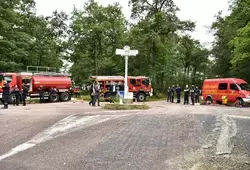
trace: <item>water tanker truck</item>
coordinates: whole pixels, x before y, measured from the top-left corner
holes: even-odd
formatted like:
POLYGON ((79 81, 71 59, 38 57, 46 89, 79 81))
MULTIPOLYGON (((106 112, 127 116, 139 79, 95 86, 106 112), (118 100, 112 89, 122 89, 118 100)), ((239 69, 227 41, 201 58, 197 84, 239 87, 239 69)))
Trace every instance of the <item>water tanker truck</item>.
MULTIPOLYGON (((3 87, 5 82, 9 82, 10 89, 17 85, 17 86, 21 92, 22 88, 25 83, 29 90, 28 95, 28 97, 33 98, 39 98, 40 87, 44 87, 44 98, 48 100, 50 102, 57 102, 61 101, 62 102, 71 100, 72 88, 72 82, 69 76, 71 76, 69 74, 53 73, 32 73, 24 72, 22 73, 0 73, 0 86, 3 87), (53 88, 55 88, 57 92, 52 95, 49 91, 53 88)), ((9 103, 13 103, 14 98, 14 94, 10 91, 9 103)), ((0 100, 2 100, 2 90, 0 87, 0 100)))

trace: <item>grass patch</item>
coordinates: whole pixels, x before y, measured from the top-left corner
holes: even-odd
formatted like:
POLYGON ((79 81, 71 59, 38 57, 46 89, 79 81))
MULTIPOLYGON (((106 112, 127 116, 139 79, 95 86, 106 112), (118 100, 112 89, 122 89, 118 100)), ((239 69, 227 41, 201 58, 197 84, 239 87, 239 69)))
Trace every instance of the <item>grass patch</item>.
MULTIPOLYGON (((77 96, 77 100, 81 100, 84 99, 84 101, 91 101, 91 99, 90 95, 83 95, 78 97, 77 96)), ((105 102, 104 98, 102 97, 100 97, 100 102, 105 102)), ((117 102, 118 104, 119 100, 119 99, 115 97, 114 100, 114 102, 117 102)))
POLYGON ((145 104, 141 105, 133 105, 135 104, 129 105, 127 105, 123 104, 125 105, 115 104, 105 104, 103 108, 109 110, 147 110, 151 108, 149 106, 145 104))

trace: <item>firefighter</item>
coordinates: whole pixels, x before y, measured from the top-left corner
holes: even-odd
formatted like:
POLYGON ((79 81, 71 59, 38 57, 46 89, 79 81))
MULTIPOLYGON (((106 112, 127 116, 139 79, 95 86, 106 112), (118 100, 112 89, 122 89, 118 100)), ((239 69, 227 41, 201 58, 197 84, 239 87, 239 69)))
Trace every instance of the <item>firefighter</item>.
POLYGON ((168 89, 167 102, 171 101, 171 88, 170 85, 168 89))
POLYGON ((99 107, 100 105, 100 92, 101 90, 99 82, 96 81, 94 88, 95 90, 94 104, 95 107, 96 99, 99 107))
POLYGON ((8 109, 8 104, 9 96, 10 88, 8 83, 6 82, 5 81, 3 88, 2 86, 3 91, 2 96, 3 94, 3 100, 4 104, 3 102, 4 106, 2 109, 8 109))
POLYGON ((57 92, 56 88, 52 87, 50 91, 50 95, 55 95, 57 92))
POLYGON ((178 84, 177 87, 175 90, 177 97, 177 103, 180 103, 181 101, 181 88, 178 84))
POLYGON ((94 106, 95 108, 96 104, 96 100, 98 102, 98 106, 100 106, 100 89, 101 91, 99 83, 96 81, 95 82, 93 85, 93 94, 92 92, 93 96, 92 106, 94 106))
POLYGON ((110 99, 110 103, 114 103, 114 99, 116 95, 117 91, 116 90, 116 86, 115 82, 112 81, 111 83, 110 90, 109 88, 111 98, 110 99))
POLYGON ((174 84, 171 89, 171 103, 174 103, 174 93, 175 91, 174 84))
POLYGON ((89 91, 91 99, 91 102, 90 100, 89 105, 92 105, 93 104, 94 96, 93 91, 94 83, 92 83, 89 87, 89 91))
POLYGON ((26 106, 26 97, 28 94, 28 88, 26 84, 24 84, 23 87, 22 94, 22 98, 23 106, 26 106))
POLYGON ((15 97, 13 102, 13 106, 16 106, 14 105, 19 106, 20 96, 20 91, 17 85, 15 85, 13 89, 13 92, 15 97))
POLYGON ((184 90, 184 105, 187 104, 189 104, 189 94, 190 90, 187 84, 186 87, 184 90))
POLYGON ((42 85, 41 85, 39 89, 39 90, 40 103, 45 103, 44 94, 44 89, 42 85))
POLYGON ((193 84, 190 90, 190 93, 191 97, 192 105, 194 105, 195 99, 195 88, 193 84))
POLYGON ((195 103, 199 103, 200 102, 199 99, 200 94, 200 90, 196 85, 195 92, 195 103))

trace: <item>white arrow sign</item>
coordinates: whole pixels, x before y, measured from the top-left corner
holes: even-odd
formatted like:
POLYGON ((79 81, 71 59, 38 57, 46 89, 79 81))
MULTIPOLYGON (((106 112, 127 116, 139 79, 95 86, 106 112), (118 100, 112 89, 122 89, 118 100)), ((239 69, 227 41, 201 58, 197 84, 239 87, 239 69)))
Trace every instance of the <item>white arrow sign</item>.
POLYGON ((122 49, 116 49, 116 55, 127 56, 134 56, 138 55, 138 50, 132 50, 126 51, 122 49))

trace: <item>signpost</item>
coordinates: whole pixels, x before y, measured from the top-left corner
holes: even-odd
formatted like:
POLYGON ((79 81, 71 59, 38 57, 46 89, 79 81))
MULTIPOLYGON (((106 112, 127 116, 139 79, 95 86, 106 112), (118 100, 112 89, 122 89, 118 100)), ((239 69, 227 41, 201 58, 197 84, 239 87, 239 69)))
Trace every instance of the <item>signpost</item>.
POLYGON ((127 83, 128 75, 128 57, 130 56, 134 56, 138 55, 138 50, 130 50, 130 47, 126 45, 123 49, 116 49, 116 55, 124 56, 125 58, 125 73, 124 88, 124 99, 127 99, 131 97, 132 96, 128 94, 128 81, 127 83))

